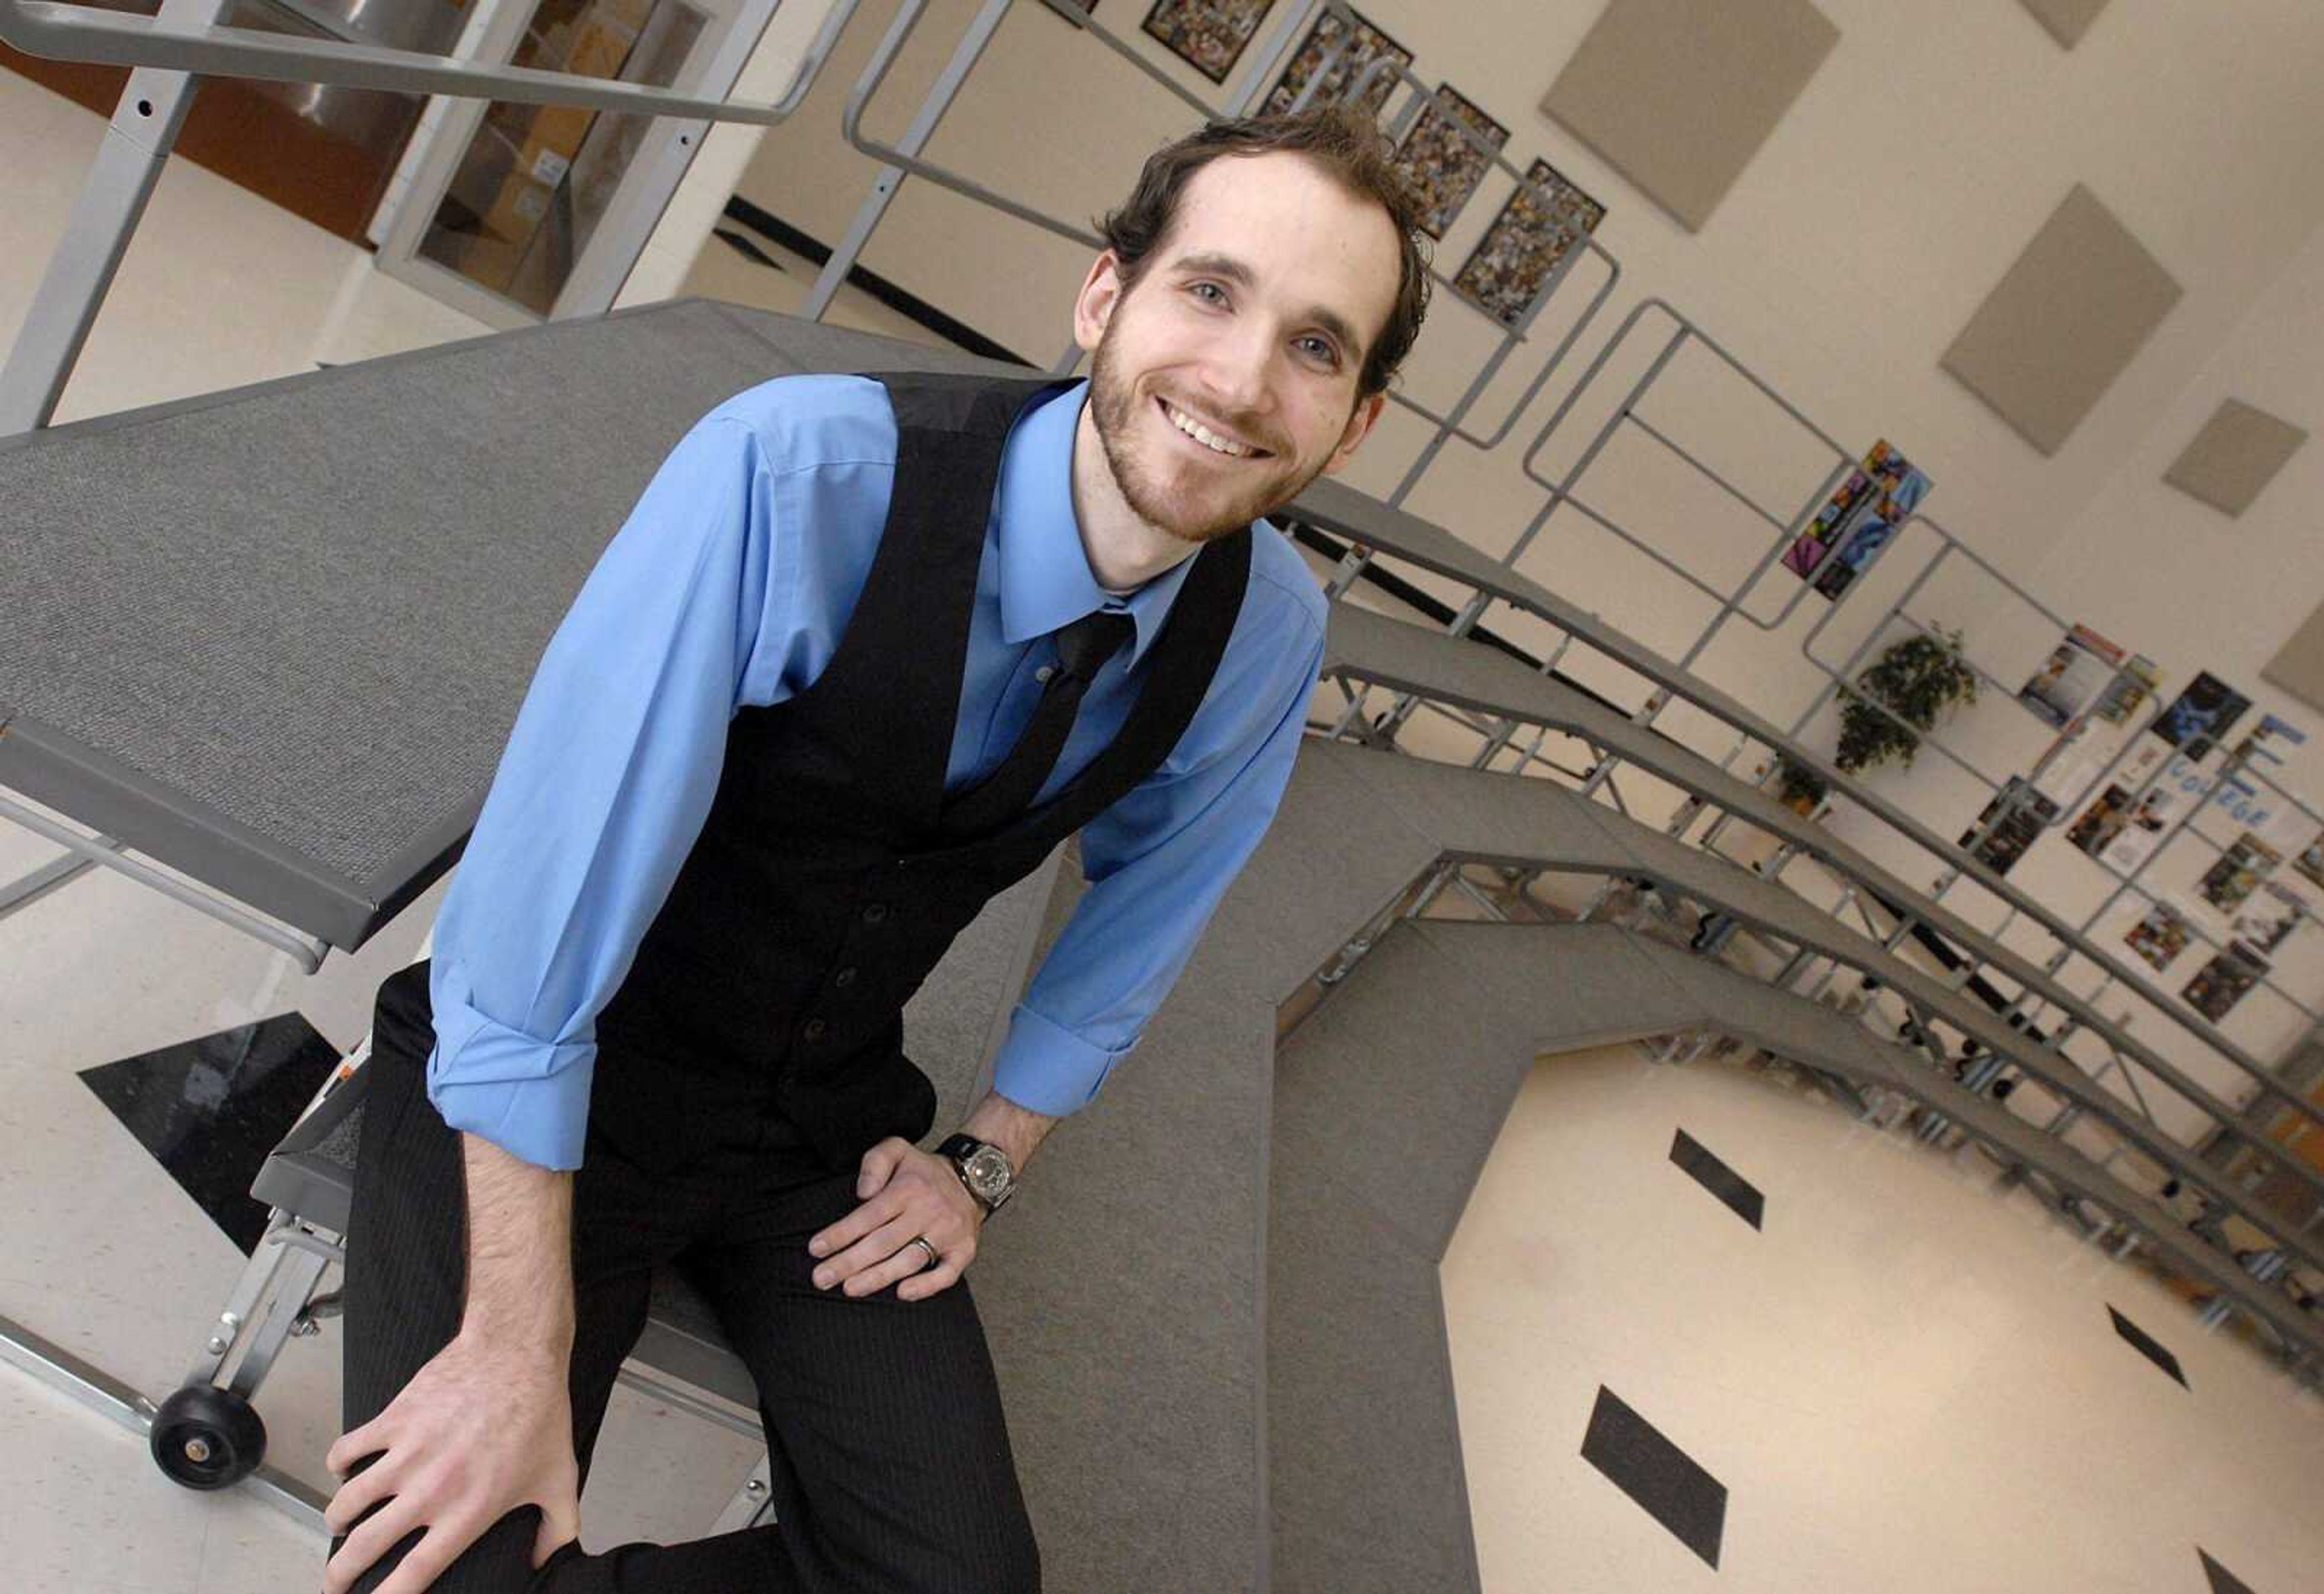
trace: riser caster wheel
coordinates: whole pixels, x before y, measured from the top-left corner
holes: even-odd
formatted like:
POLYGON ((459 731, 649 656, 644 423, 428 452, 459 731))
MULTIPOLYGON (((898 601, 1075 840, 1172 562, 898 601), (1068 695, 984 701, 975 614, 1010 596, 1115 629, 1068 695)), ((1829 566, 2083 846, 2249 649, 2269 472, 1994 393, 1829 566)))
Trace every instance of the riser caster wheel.
POLYGON ((226 1488, 256 1470, 263 1460, 266 1441, 264 1425, 247 1399, 233 1391, 205 1383, 180 1388, 160 1404, 148 1439, 152 1455, 161 1470, 176 1483, 199 1491, 226 1488))

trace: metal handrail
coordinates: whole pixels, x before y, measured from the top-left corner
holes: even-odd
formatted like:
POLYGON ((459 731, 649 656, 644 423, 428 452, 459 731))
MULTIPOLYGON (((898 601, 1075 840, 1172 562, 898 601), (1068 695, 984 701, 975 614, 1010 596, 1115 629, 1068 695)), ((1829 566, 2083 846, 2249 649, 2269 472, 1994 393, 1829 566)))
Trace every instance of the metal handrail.
POLYGON ((1856 455, 1665 299, 1653 295, 1638 301, 1535 437, 1519 462, 1522 472, 1550 495, 1500 561, 1512 569, 1561 505, 1571 504, 1644 555, 1723 604, 1718 625, 1730 613, 1738 613, 1757 629, 1768 633, 1785 624, 1822 570, 1838 555, 1836 543, 1802 579, 1800 586, 1773 619, 1765 619, 1741 607, 1759 579, 1802 533, 1826 496, 1856 463, 1856 455), (1574 496, 1572 487, 1625 421, 1655 431, 1633 413, 1638 402, 1689 341, 1698 342, 1826 448, 1836 463, 1789 522, 1782 521, 1681 449, 1679 456, 1780 530, 1780 538, 1730 595, 1710 586, 1574 496), (1675 323, 1671 337, 1562 480, 1552 481, 1536 468, 1543 449, 1642 320, 1657 311, 1675 323))
MULTIPOLYGON (((1392 505, 1402 502, 1451 436, 1489 450, 1508 434, 1611 295, 1622 274, 1618 260, 1585 234, 1537 292, 1519 321, 1513 328, 1490 317, 1499 334, 1499 344, 1447 417, 1393 390, 1388 397, 1434 426, 1435 433, 1387 500, 1392 505), (1607 264, 1607 278, 1535 375, 1520 399, 1489 438, 1471 433, 1460 423, 1585 252, 1607 264)), ((901 144, 874 137, 863 128, 864 115, 927 13, 930 0, 906 0, 848 95, 842 116, 843 133, 853 147, 883 165, 865 221, 851 231, 847 247, 859 253, 879 215, 878 206, 903 175, 919 178, 1082 246, 1102 250, 1105 240, 1090 228, 999 192, 968 175, 926 158, 918 150, 934 122, 929 111, 949 98, 1013 0, 988 0, 901 144)), ((1207 118, 1214 109, 1104 25, 1061 0, 1040 0, 1207 118)), ((1425 83, 1399 63, 1384 57, 1370 63, 1343 92, 1343 101, 1360 102, 1383 74, 1392 72, 1427 98, 1425 83)), ((1527 191, 1546 200, 1550 194, 1466 125, 1455 123, 1460 134, 1527 191)), ((1344 39, 1302 91, 1302 105, 1347 47, 1344 39)), ((1352 18, 1342 0, 1330 0, 1321 10, 1352 18)), ((1428 273, 1435 284, 1452 289, 1453 282, 1432 264, 1428 273)), ((838 256, 825 267, 825 278, 835 286, 838 256)), ((1460 301, 1480 317, 1488 313, 1462 298, 1460 301)))
MULTIPOLYGON (((2246 1144, 2280 1171, 2292 1176, 2308 1190, 2319 1211, 2324 1211, 2324 1176, 2243 1121, 2237 1111, 2173 1064, 2133 1040, 2084 1002, 2052 979, 2043 980, 2040 996, 2074 1015, 2074 1024, 2108 1046, 2119 1065, 2124 1053, 2135 1059, 2150 1079, 2229 1135, 2246 1144)), ((1918 921, 1907 906, 1895 928, 1884 938, 1874 938, 1892 956, 1918 921)), ((1876 892, 1873 884, 1858 878, 1845 861, 1819 852, 1824 863, 1839 876, 1844 885, 1876 892)), ((2124 1077, 2140 1114, 2152 1121, 2153 1116, 2138 1083, 2124 1064, 2124 1077)), ((2104 1070, 2094 1075, 2078 1060, 2063 1052, 2053 1043, 2049 1049, 2096 1086, 2104 1070)), ((1843 953, 1826 949, 1821 954, 1868 974, 1874 970, 1843 953)), ((1593 747, 1600 757, 1600 772, 1638 760, 1608 755, 1593 747)), ((1602 783, 1609 795, 1614 795, 1611 776, 1600 781, 1595 776, 1582 788, 1584 795, 1602 783)), ((1639 765, 1656 779, 1670 779, 1648 762, 1639 765)), ((1973 945, 1967 949, 1977 963, 1984 961, 1973 945)), ((2313 1107, 2307 1107, 2307 1115, 2323 1124, 2313 1107)), ((1628 813, 1627 806, 1616 798, 1616 807, 1628 813)), ((1580 638, 1587 645, 1590 640, 1586 635, 1580 638)), ((1732 910, 1721 910, 1739 918, 1732 910)), ((1858 903, 1858 914, 1866 913, 1858 903)))
POLYGON ((704 98, 677 91, 566 72, 471 64, 430 53, 363 43, 309 39, 218 23, 197 24, 50 0, 0 0, 0 41, 28 54, 59 60, 300 84, 357 88, 701 119, 772 126, 796 112, 837 33, 860 0, 842 0, 821 31, 798 79, 781 99, 763 104, 704 98))
MULTIPOLYGON (((1551 488, 1552 496, 1500 561, 1511 569, 1560 502, 1573 502, 1593 518, 1603 519, 1572 497, 1572 487, 1606 440, 1688 340, 1698 340, 1773 404, 1834 451, 1843 469, 1855 463, 1854 455, 1738 358, 1664 300, 1649 298, 1635 307, 1572 391, 1567 394, 1527 450, 1524 467, 1529 477, 1551 488), (1562 482, 1551 483, 1533 468, 1547 441, 1649 312, 1659 312, 1674 323, 1674 334, 1562 482)), ((2190 1015, 2180 1013, 2166 996, 2089 941, 2089 923, 2071 927, 1962 853, 1960 849, 1923 831, 1919 836, 1908 829, 1904 831, 1955 869, 1948 886, 1965 874, 2015 908, 2024 910, 2064 946, 2089 959, 2112 978, 2154 1000, 2178 1028, 2255 1080, 2270 1096, 2312 1122, 2324 1123, 2317 1109, 2282 1089, 2263 1065, 2213 1028, 2199 1028, 2190 1015)), ((2063 628, 2068 623, 1932 519, 1917 512, 1910 518, 1921 521, 1945 543, 1936 561, 1922 571, 1911 590, 1917 591, 1936 563, 1956 551, 2015 593, 2043 616, 2063 628)), ((1723 607, 1677 667, 1683 672, 1729 614, 1736 612, 1769 561, 1764 559, 1732 595, 1720 595, 1654 550, 1630 541, 1643 551, 1697 588, 1720 598, 1723 607)), ((1877 800, 1869 801, 1853 782, 1828 768, 1818 766, 1816 772, 1832 784, 1834 790, 1853 799, 1894 829, 1901 816, 1877 800)), ((1809 652, 1809 659, 1831 680, 1791 728, 1792 737, 1825 701, 1870 644, 1868 638, 1838 673, 1809 652)), ((2059 815, 2044 827, 2055 829, 2069 823, 2077 806, 2098 788, 2103 773, 2088 783, 2081 796, 2061 804, 2059 815)), ((1812 580, 1812 572, 1801 584, 1777 619, 1778 624, 1803 600, 1812 580)), ((1456 632, 1473 626, 1485 605, 1473 602, 1452 627, 1456 632)), ((1673 689, 1668 681, 1661 681, 1646 719, 1649 724, 1673 689)), ((2296 1010, 2307 1014, 2309 1006, 2290 996, 2270 978, 2262 984, 2296 1010)), ((1831 623, 1840 605, 1834 604, 1811 630, 1803 649, 1831 623)), ((1756 728, 1738 724, 1736 728, 1757 739, 1765 739, 1756 728)), ((1969 771, 1993 790, 2000 787, 1972 767, 1969 771)), ((1951 757, 1941 738, 1922 737, 1951 757)), ((1747 611, 1744 616, 1763 630, 1772 628, 1747 611)), ((1837 545, 1826 552, 1819 569, 1837 554, 1837 545)), ((1810 500, 1810 513, 1823 495, 1821 490, 1810 500)), ((2306 803, 2292 799, 2303 812, 2312 812, 2306 803)), ((1886 705, 1874 704, 1880 712, 1890 713, 1886 705)), ((1910 591, 1898 603, 1910 602, 1910 591)), ((1785 746, 1794 758, 1801 755, 1785 746)))

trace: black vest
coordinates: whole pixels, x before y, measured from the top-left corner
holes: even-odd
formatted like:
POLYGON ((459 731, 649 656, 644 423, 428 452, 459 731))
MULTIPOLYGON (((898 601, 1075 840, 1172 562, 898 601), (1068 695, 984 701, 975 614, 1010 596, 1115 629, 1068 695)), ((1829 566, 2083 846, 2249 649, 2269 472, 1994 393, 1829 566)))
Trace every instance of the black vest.
POLYGON ((1213 542, 1198 554, 1157 641, 1137 666, 1139 697, 1115 740, 1051 800, 982 835, 946 828, 945 770, 958 709, 979 567, 1004 444, 1018 413, 1049 383, 901 374, 883 378, 899 431, 891 505, 870 573, 833 658, 808 690, 776 706, 739 710, 730 728, 721 782, 705 828, 617 994, 599 1018, 592 1119, 623 1152, 650 1167, 682 1163, 700 1126, 772 1112, 788 1120, 835 1171, 887 1135, 918 1141, 935 1117, 935 1088, 901 1049, 903 1006, 989 898, 1026 876, 1061 841, 1149 775, 1179 740, 1204 696, 1240 608, 1252 549, 1249 530, 1213 542))

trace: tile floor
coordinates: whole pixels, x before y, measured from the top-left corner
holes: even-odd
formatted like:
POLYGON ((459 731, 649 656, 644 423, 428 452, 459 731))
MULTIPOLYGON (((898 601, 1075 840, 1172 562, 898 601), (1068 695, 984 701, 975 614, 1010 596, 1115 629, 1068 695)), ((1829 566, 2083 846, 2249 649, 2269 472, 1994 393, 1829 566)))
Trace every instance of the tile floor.
MULTIPOLYGON (((2205 1336, 2175 1297, 2082 1245, 2023 1193, 1994 1195, 1987 1164, 1869 1131, 1777 1077, 1724 1063, 1654 1069, 1626 1047, 1545 1061, 1522 1093, 1443 1270, 1484 1587, 1495 1594, 1628 1594, 1636 1590, 2203 1591, 2209 1561, 2259 1594, 2313 1588, 2324 1545, 2314 1480, 2324 1472, 2324 1409, 2228 1335, 2205 1336), (1727 1490, 1715 1570, 1581 1454, 1599 1392, 1609 1391, 1727 1490), (1671 1158, 1681 1130, 1765 1199, 1757 1232, 1671 1158), (2114 1330, 2111 1308, 2171 1350, 2187 1376, 2181 1388, 2114 1330)), ((240 1252, 78 1076, 80 1070, 294 1011, 339 1047, 361 1035, 373 987, 417 948, 438 897, 432 892, 362 952, 304 978, 272 952, 151 893, 100 873, 0 923, 0 1310, 152 1395, 176 1385, 239 1265, 240 1252)), ((475 334, 483 329, 372 270, 368 257, 182 162, 171 162, 59 415, 60 422, 475 334)), ((320 1540, 244 1495, 191 1495, 159 1476, 136 1441, 12 1369, 0 1368, 0 1527, 8 1589, 28 1594, 223 1594, 313 1587, 320 1540)), ((752 1458, 741 1441, 626 1390, 617 1396, 584 1514, 591 1544, 701 1532, 752 1458)), ((0 337, 13 333, 103 127, 71 104, 0 72, 0 213, 26 246, 0 252, 0 337)), ((337 1423, 336 1333, 291 1344, 261 1396, 275 1465, 314 1482, 337 1423)), ((770 247, 789 270, 773 273, 730 249, 707 252, 688 289, 786 309, 812 273, 770 247)), ((51 850, 24 833, 0 828, 0 880, 46 860, 51 850)), ((851 297, 835 312, 857 324, 899 330, 890 311, 851 297)))

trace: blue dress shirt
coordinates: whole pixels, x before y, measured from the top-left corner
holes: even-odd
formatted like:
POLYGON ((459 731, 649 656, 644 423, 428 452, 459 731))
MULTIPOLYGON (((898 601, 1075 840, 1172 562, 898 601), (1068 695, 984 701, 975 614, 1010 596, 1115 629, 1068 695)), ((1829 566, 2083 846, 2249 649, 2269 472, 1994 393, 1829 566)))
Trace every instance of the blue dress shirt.
MULTIPOLYGON (((778 704, 811 686, 833 655, 868 575, 888 511, 898 443, 885 390, 865 377, 779 378, 737 394, 704 417, 669 454, 547 647, 437 925, 430 984, 438 1043, 428 1065, 429 1095, 446 1120, 538 1165, 569 1170, 582 1162, 597 1015, 615 993, 700 831, 718 785, 730 719, 740 706, 778 704)), ((1302 561, 1279 533, 1256 527, 1249 591, 1198 713, 1162 765, 1082 831, 1087 894, 1016 1010, 996 1067, 994 1089, 1020 1107, 1062 1117, 1089 1102, 1179 976, 1213 909, 1272 820, 1293 762, 1323 653, 1325 600, 1302 561)), ((1115 736, 1144 681, 1139 666, 1157 636, 1191 561, 1120 598, 1101 589, 1087 562, 1071 499, 1070 460, 1086 385, 1072 385, 1022 415, 1007 441, 985 536, 946 789, 980 780, 1003 760, 1035 710, 1058 628, 1102 606, 1130 616, 1135 637, 1093 680, 1043 799, 1082 771, 1115 736)))

